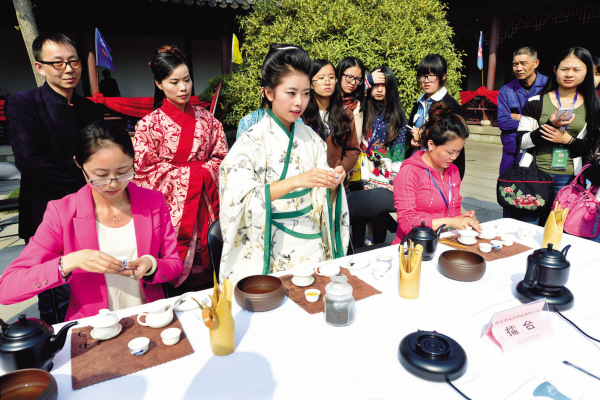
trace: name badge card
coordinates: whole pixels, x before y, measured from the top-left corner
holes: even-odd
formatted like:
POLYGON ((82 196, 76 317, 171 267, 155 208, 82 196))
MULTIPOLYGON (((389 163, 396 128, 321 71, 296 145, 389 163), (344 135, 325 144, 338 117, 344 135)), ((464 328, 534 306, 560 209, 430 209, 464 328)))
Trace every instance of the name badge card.
POLYGON ((566 170, 568 166, 569 154, 569 150, 564 148, 558 147, 554 147, 553 150, 551 162, 551 169, 556 170, 566 170))
POLYGON ((548 310, 545 299, 536 301, 495 314, 481 336, 486 335, 505 352, 519 348, 540 340, 553 334, 553 328, 542 318, 542 310, 548 310))

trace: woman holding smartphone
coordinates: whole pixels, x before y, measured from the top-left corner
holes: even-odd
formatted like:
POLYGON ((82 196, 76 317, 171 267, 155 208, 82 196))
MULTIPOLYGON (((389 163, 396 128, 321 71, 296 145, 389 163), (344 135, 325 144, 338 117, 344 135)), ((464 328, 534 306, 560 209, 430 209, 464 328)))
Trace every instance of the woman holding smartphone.
MULTIPOLYGON (((591 143, 597 138, 600 125, 600 100, 594 86, 594 71, 592 57, 585 48, 575 47, 565 51, 554 66, 554 78, 549 81, 540 95, 530 98, 523 109, 518 131, 521 142, 521 149, 536 149, 536 160, 538 168, 550 174, 554 181, 554 194, 548 201, 552 205, 559 190, 572 181, 582 168, 582 157, 590 153, 591 143)), ((532 154, 524 154, 520 162, 520 166, 528 166, 532 160, 532 154)), ((546 213, 539 215, 539 224, 543 227, 548 216, 550 207, 546 213)), ((528 222, 535 222, 532 216, 528 222)))

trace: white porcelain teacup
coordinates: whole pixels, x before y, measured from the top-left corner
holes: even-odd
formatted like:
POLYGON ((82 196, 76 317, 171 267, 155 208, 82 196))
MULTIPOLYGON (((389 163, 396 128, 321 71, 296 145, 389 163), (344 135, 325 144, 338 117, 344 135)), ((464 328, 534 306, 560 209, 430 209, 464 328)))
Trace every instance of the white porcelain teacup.
POLYGON ((142 312, 138 315, 137 320, 140 325, 144 326, 148 326, 154 328, 162 328, 170 324, 173 319, 173 305, 163 305, 151 311, 147 312, 142 312), (145 317, 145 321, 141 321, 140 317, 145 317))
POLYGON ((181 331, 179 328, 169 328, 161 332, 161 337, 164 344, 169 346, 174 345, 178 343, 180 339, 181 331))
POLYGON ((501 235, 501 240, 504 246, 512 246, 514 242, 514 236, 510 234, 503 234, 505 235, 501 235))
POLYGON ((502 241, 498 240, 491 240, 490 243, 492 247, 494 250, 498 250, 502 249, 503 245, 502 241))
POLYGON ((307 301, 310 302, 317 302, 319 299, 321 293, 320 290, 316 289, 309 289, 305 291, 305 296, 307 301))
POLYGON ((130 341, 128 344, 129 349, 131 354, 135 356, 140 356, 145 354, 148 352, 150 341, 147 337, 139 337, 130 341))
POLYGON ((293 269, 292 273, 294 277, 295 284, 303 286, 311 284, 311 283, 314 278, 312 277, 314 270, 310 268, 304 266, 300 266, 293 269))
POLYGON ((330 263, 324 262, 323 261, 315 270, 315 271, 319 276, 330 277, 334 275, 339 274, 341 269, 340 266, 335 263, 331 262, 330 263))
POLYGON ((391 269, 393 257, 389 255, 384 254, 376 256, 376 261, 379 262, 383 262, 388 264, 391 269))
POLYGON ((386 262, 376 262, 372 268, 372 272, 374 277, 379 280, 380 280, 384 279, 388 277, 388 274, 391 268, 389 264, 386 262))
POLYGON ((116 314, 107 309, 100 309, 98 315, 93 318, 90 324, 94 329, 94 335, 98 337, 108 337, 116 333, 116 332, 119 327, 119 319, 116 314))
POLYGON ((478 235, 476 231, 472 230, 460 230, 459 233, 461 241, 464 244, 475 244, 477 241, 476 236, 478 235))
POLYGON ((484 228, 479 236, 482 239, 487 240, 491 240, 495 238, 496 237, 496 233, 495 229, 491 228, 484 228))
POLYGON ((518 235, 520 239, 525 239, 531 236, 533 232, 533 231, 531 228, 527 227, 519 227, 518 230, 518 235))
POLYGON ((484 253, 488 253, 491 252, 492 248, 492 245, 488 243, 480 243, 479 246, 479 250, 484 253))

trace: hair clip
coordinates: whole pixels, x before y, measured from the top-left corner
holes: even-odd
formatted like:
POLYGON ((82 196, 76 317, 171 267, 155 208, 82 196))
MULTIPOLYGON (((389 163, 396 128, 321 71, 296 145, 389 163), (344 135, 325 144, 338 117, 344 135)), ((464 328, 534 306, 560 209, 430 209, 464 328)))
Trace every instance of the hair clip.
POLYGON ((277 48, 277 50, 285 50, 298 49, 298 47, 294 46, 287 46, 289 47, 285 47, 277 48))
POLYGON ((151 66, 151 62, 149 62, 148 65, 151 66))

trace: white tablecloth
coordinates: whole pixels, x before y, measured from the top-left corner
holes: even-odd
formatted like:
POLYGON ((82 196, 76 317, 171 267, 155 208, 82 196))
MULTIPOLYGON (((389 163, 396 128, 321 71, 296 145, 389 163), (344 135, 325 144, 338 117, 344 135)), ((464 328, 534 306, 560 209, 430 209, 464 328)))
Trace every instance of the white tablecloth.
MULTIPOLYGON (((334 327, 325 323, 323 314, 310 315, 288 298, 276 310, 260 313, 247 312, 233 302, 237 343, 236 352, 226 357, 213 356, 210 347, 208 330, 195 315, 195 311, 178 312, 178 316, 195 351, 192 355, 133 374, 73 391, 71 387, 70 334, 62 351, 55 357, 53 374, 59 385, 59 399, 177 399, 461 399, 459 395, 445 383, 428 382, 411 375, 400 365, 397 354, 400 339, 417 330, 435 330, 451 337, 461 344, 468 356, 467 373, 453 383, 472 399, 530 399, 537 381, 549 380, 564 394, 574 399, 600 399, 600 382, 562 363, 565 359, 600 376, 600 345, 584 337, 554 313, 543 313, 554 329, 554 336, 505 354, 487 338, 479 336, 494 314, 522 304, 513 296, 515 286, 524 276, 528 252, 500 260, 487 263, 487 271, 481 280, 469 283, 450 280, 439 273, 437 266, 438 255, 450 248, 440 244, 434 260, 422 264, 420 297, 413 301, 398 297, 398 245, 354 256, 357 263, 373 260, 377 254, 393 254, 395 268, 387 281, 373 279, 370 267, 352 272, 384 293, 357 302, 356 322, 347 327, 334 327)), ((575 294, 575 307, 563 313, 593 337, 600 337, 600 244, 564 234, 562 245, 573 244, 568 256, 571 266, 568 288, 575 294)), ((519 241, 535 249, 541 247, 542 228, 536 228, 536 235, 527 241, 519 241)), ((148 305, 119 311, 119 317, 131 316, 150 307, 148 305)), ((90 319, 82 319, 79 326, 86 326, 90 319)), ((349 262, 348 257, 339 261, 343 265, 349 262)), ((492 221, 483 226, 495 225, 500 221, 492 221)), ((511 220, 516 226, 525 224, 511 220)))

